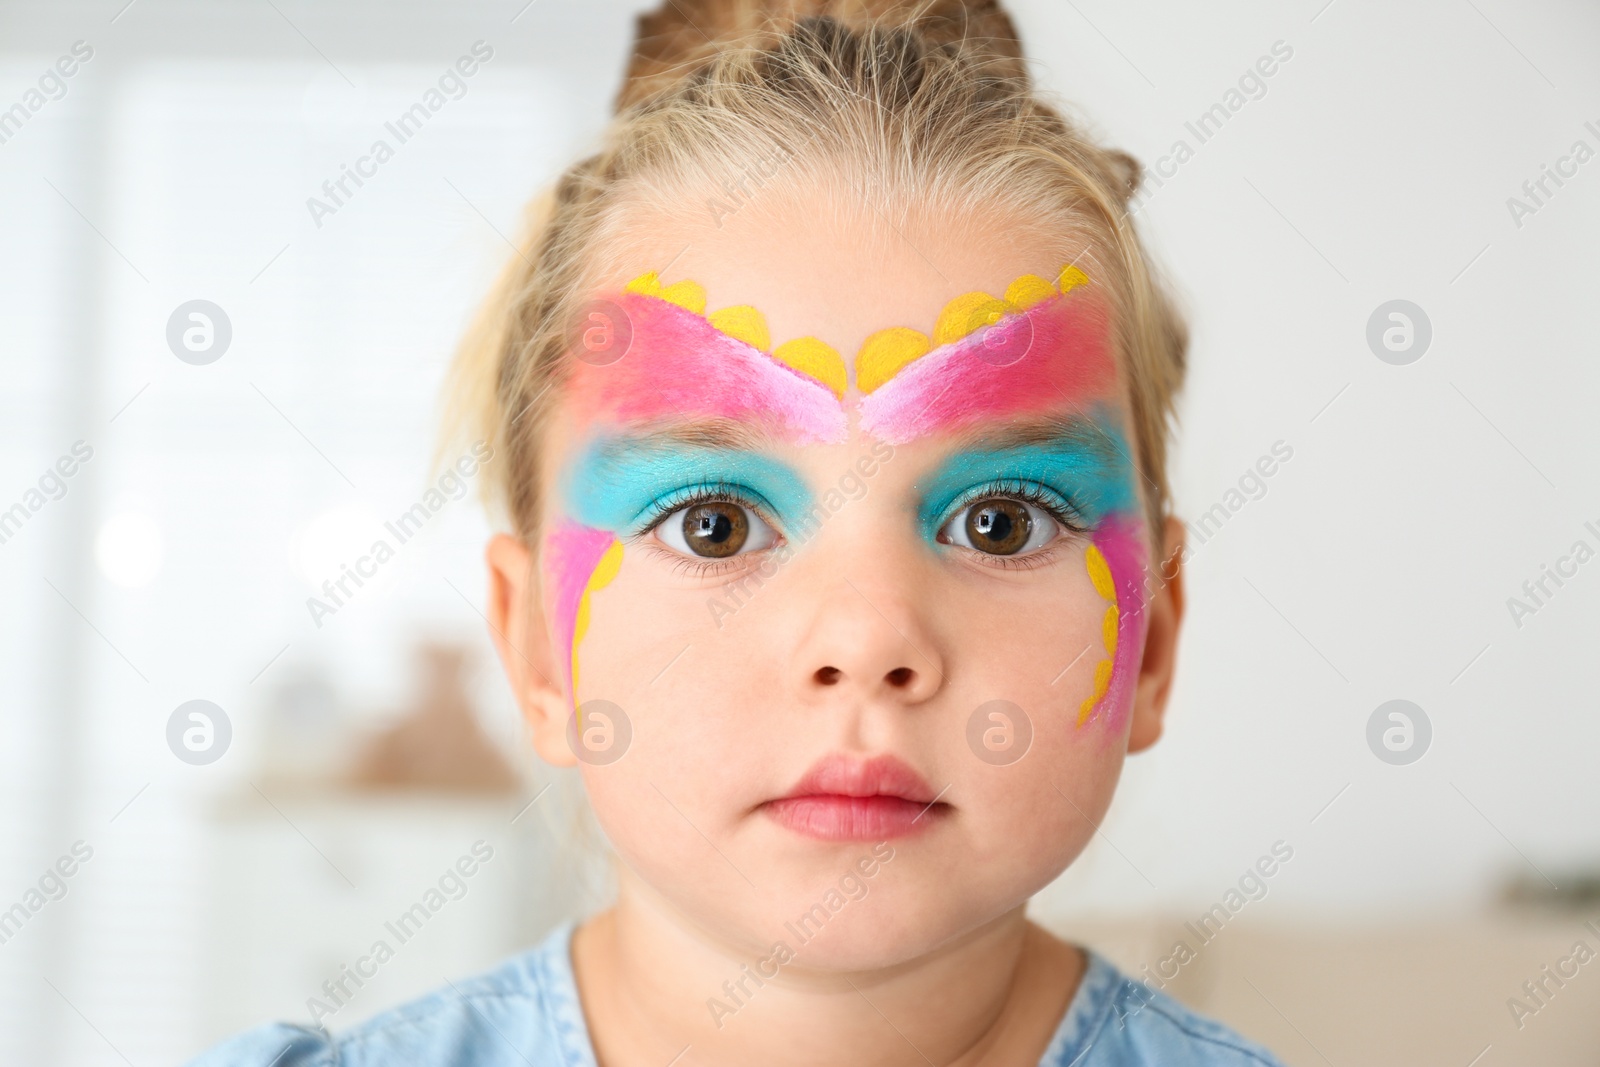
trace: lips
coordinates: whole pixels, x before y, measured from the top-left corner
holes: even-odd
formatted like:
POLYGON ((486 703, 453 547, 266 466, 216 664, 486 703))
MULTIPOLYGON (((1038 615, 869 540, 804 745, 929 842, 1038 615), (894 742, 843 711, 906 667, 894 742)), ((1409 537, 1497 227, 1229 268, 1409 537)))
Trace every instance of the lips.
POLYGON ((799 834, 824 841, 879 840, 911 834, 931 828, 954 810, 912 767, 890 754, 864 760, 835 752, 816 763, 785 796, 766 802, 760 808, 778 823, 799 834))

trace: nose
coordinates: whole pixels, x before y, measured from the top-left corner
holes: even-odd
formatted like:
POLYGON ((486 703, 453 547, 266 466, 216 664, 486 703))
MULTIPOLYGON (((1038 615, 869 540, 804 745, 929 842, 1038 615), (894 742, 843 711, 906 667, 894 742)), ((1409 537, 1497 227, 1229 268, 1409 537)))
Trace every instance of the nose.
POLYGON ((910 597, 901 590, 882 585, 865 586, 842 575, 807 627, 796 650, 796 667, 805 689, 814 696, 847 691, 860 698, 911 706, 931 698, 944 684, 945 667, 936 642, 910 597))

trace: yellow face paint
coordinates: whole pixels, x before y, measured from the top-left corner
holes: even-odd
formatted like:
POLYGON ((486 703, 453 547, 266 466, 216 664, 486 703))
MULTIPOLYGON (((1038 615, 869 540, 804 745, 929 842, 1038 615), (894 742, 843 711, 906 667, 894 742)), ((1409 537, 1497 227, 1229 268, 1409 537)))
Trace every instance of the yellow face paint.
POLYGON ((1006 302, 1015 310, 1025 310, 1038 304, 1056 294, 1057 290, 1049 281, 1036 275, 1025 275, 1015 280, 1008 288, 1005 295, 1006 302))
POLYGON ((1090 545, 1085 552, 1085 562, 1092 583, 1097 593, 1110 603, 1102 618, 1102 638, 1107 654, 1096 666, 1093 693, 1081 703, 1078 719, 1079 727, 1086 723, 1095 707, 1107 693, 1111 682, 1117 644, 1120 613, 1117 601, 1115 585, 1108 562, 1098 546, 1090 545))
POLYGON ((856 359, 856 371, 857 387, 864 393, 871 392, 892 378, 906 365, 932 350, 932 341, 927 335, 907 327, 892 327, 873 334, 864 343, 856 359))
MULTIPOLYGON (((875 332, 864 342, 855 359, 856 386, 864 393, 871 393, 911 363, 939 347, 952 344, 1011 315, 1026 311, 1056 295, 1089 283, 1084 271, 1070 265, 1061 272, 1055 284, 1038 275, 1022 275, 1009 285, 1002 299, 983 292, 966 293, 945 304, 931 335, 909 327, 892 327, 875 332)), ((771 356, 800 373, 824 385, 842 400, 848 385, 848 372, 838 351, 813 336, 787 341, 773 350, 770 329, 763 313, 749 305, 735 305, 706 314, 706 292, 700 284, 687 280, 663 287, 657 272, 647 272, 625 285, 626 292, 665 300, 704 318, 713 328, 771 356)))
POLYGON ((1075 267, 1067 267, 1060 273, 1058 285, 1038 275, 1024 275, 1013 281, 1002 299, 980 291, 963 294, 945 305, 936 323, 932 337, 910 328, 896 327, 880 331, 868 338, 855 359, 857 385, 863 393, 870 393, 900 372, 903 368, 936 348, 955 343, 983 328, 996 324, 1007 315, 1022 313, 1054 296, 1087 283, 1087 274, 1075 267))
POLYGON ((1066 293, 1079 286, 1088 284, 1090 279, 1085 272, 1074 266, 1067 266, 1061 273, 1058 279, 1057 286, 1060 292, 1066 293))
POLYGON ((591 572, 579 599, 573 625, 571 648, 571 685, 575 706, 578 677, 578 654, 579 646, 588 628, 592 594, 610 583, 618 574, 622 562, 623 546, 621 542, 613 540, 591 572))
POLYGON ((706 294, 703 287, 692 281, 681 281, 671 286, 662 287, 657 272, 648 272, 625 285, 625 292, 658 298, 682 307, 697 315, 703 314, 706 306, 706 294))
POLYGON ((772 353, 774 358, 799 372, 820 382, 832 390, 835 396, 842 399, 848 386, 846 365, 837 350, 813 337, 805 337, 785 342, 772 353))
POLYGON ((705 289, 697 283, 685 280, 663 288, 657 272, 647 272, 623 287, 629 293, 652 297, 672 303, 704 318, 717 331, 765 353, 799 373, 824 385, 841 400, 848 385, 848 372, 843 359, 836 350, 812 336, 791 340, 773 350, 770 329, 764 314, 757 308, 747 305, 734 305, 705 314, 707 303, 705 289))
POLYGON ((951 344, 984 327, 992 325, 1013 309, 1006 302, 979 291, 963 295, 948 303, 942 312, 935 327, 933 341, 936 346, 951 344))
POLYGON ((770 332, 764 315, 752 306, 740 305, 722 309, 707 316, 708 322, 719 331, 744 342, 764 352, 769 350, 771 345, 770 332))

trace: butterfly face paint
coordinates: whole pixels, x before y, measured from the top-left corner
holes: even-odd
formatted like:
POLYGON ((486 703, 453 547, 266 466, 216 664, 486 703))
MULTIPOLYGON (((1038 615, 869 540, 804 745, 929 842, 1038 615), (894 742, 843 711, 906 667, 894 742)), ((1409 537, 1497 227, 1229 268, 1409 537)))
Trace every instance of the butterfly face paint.
MULTIPOLYGON (((847 378, 843 361, 832 348, 810 337, 788 342, 769 355, 765 318, 752 307, 729 307, 704 318, 705 291, 691 281, 664 287, 653 272, 632 281, 615 301, 628 321, 631 343, 621 360, 601 366, 574 361, 567 398, 580 425, 646 423, 668 420, 717 419, 754 424, 795 444, 842 441, 847 436, 846 415, 839 401, 847 378)), ((549 576, 547 608, 568 668, 569 693, 575 702, 579 646, 586 628, 591 594, 609 582, 622 565, 623 541, 675 494, 685 499, 697 488, 742 492, 781 517, 800 516, 809 505, 809 494, 794 473, 757 454, 615 438, 596 439, 567 472, 563 497, 567 516, 553 526, 542 553, 549 576)))
MULTIPOLYGON (((1071 425, 1057 437, 1014 447, 978 447, 950 455, 927 482, 918 512, 922 533, 932 541, 939 519, 972 493, 1026 484, 1052 495, 1090 540, 1081 557, 1090 582, 1106 603, 1098 633, 1104 647, 1091 694, 1077 711, 1079 726, 1099 718, 1114 726, 1125 721, 1144 636, 1140 577, 1145 566, 1145 529, 1135 488, 1133 466, 1113 410, 1117 376, 1104 297, 1077 268, 1068 267, 1055 283, 1032 275, 1016 280, 1002 299, 975 292, 949 302, 930 336, 906 326, 871 335, 854 360, 860 430, 892 444, 1069 409, 1093 414, 1062 419, 1071 425)), ((705 291, 691 281, 663 287, 654 273, 631 282, 616 300, 631 324, 632 345, 621 360, 603 367, 574 362, 567 395, 581 425, 689 422, 708 419, 747 423, 794 445, 848 440, 847 374, 838 352, 812 337, 772 347, 764 317, 754 307, 731 307, 705 315, 705 291)), ((622 541, 701 492, 748 502, 791 526, 811 511, 810 495, 797 473, 757 452, 639 439, 608 432, 597 434, 568 469, 563 496, 566 517, 552 529, 547 556, 558 640, 565 642, 573 681, 591 593, 609 581, 621 564, 622 541)))
MULTIPOLYGON (((1048 298, 1020 312, 1007 313, 993 323, 905 364, 894 376, 865 397, 860 404, 862 429, 895 445, 983 420, 1000 420, 1108 396, 1116 386, 1116 369, 1108 345, 1107 315, 1095 291, 1080 289, 1048 298)), ((1001 314, 998 302, 974 314, 1001 314)))
POLYGON ((1146 532, 1137 510, 1124 510, 1111 514, 1096 532, 1093 544, 1085 552, 1085 562, 1095 589, 1108 604, 1103 618, 1101 639, 1107 654, 1096 665, 1093 694, 1081 704, 1077 721, 1081 727, 1102 711, 1115 732, 1132 709, 1133 687, 1143 653, 1144 629, 1142 617, 1144 604, 1141 578, 1147 567, 1146 532))
POLYGON ((587 627, 592 593, 608 584, 620 569, 622 558, 622 544, 609 532, 563 519, 557 522, 545 538, 541 555, 548 576, 545 589, 547 617, 553 621, 557 646, 565 652, 563 660, 569 697, 575 702, 578 671, 578 646, 587 627))
POLYGON ((1048 420, 1054 430, 1028 436, 1041 439, 1015 445, 978 442, 981 447, 959 450, 946 457, 922 484, 924 494, 919 511, 925 536, 931 541, 943 516, 985 492, 1003 491, 1005 487, 1024 484, 1041 488, 1050 498, 1054 510, 1065 512, 1079 529, 1096 529, 1110 513, 1136 507, 1125 446, 1103 409, 1096 417, 1070 416, 1048 420))
POLYGON ((1032 443, 958 450, 945 458, 927 479, 918 517, 925 537, 931 545, 947 516, 982 498, 1010 493, 1033 497, 1075 529, 1092 533, 1082 557, 1094 589, 1107 603, 1098 635, 1105 655, 1096 661, 1093 692, 1079 706, 1075 722, 1083 727, 1101 711, 1115 733, 1131 706, 1131 687, 1143 648, 1141 576, 1145 568, 1144 529, 1130 455, 1111 410, 1101 404, 1089 415, 1050 419, 1060 428, 1032 443))
POLYGON ((609 583, 621 567, 624 541, 643 532, 660 519, 706 494, 735 499, 774 517, 787 528, 798 529, 811 519, 813 498, 799 475, 787 466, 755 451, 718 448, 681 441, 669 433, 641 436, 604 433, 593 439, 569 468, 562 491, 566 515, 553 529, 545 545, 546 565, 551 575, 549 613, 555 622, 558 647, 567 650, 569 692, 576 701, 579 646, 587 626, 591 595, 609 583))
POLYGON ((811 505, 811 494, 799 474, 786 465, 754 451, 717 448, 680 442, 664 434, 639 438, 622 435, 603 435, 587 447, 572 466, 564 497, 569 511, 582 525, 608 530, 622 537, 634 536, 658 517, 674 511, 697 494, 710 490, 747 501, 786 524, 802 522, 811 505))
POLYGON ((870 338, 857 358, 857 382, 867 394, 860 403, 861 428, 896 445, 968 426, 1071 407, 1092 410, 1092 417, 1048 444, 953 454, 933 475, 922 507, 925 536, 958 503, 954 496, 1028 485, 1051 497, 1093 535, 1083 560, 1094 588, 1107 603, 1099 633, 1104 652, 1095 669, 1093 690, 1078 709, 1078 726, 1102 716, 1115 733, 1131 710, 1133 681, 1141 658, 1144 634, 1142 576, 1146 566, 1146 530, 1135 487, 1133 462, 1109 404, 1117 387, 1116 365, 1110 346, 1110 316, 1102 295, 1077 268, 1067 267, 1054 284, 1033 275, 1018 279, 1001 298, 973 292, 948 304, 931 339, 905 327, 886 330, 870 338))
POLYGON ((568 394, 581 423, 601 414, 621 422, 713 417, 758 423, 796 444, 843 441, 847 433, 846 415, 838 399, 844 388, 844 365, 834 350, 810 337, 793 341, 768 354, 765 320, 754 308, 733 307, 703 317, 704 293, 694 282, 683 282, 663 290, 652 273, 632 282, 617 301, 631 328, 632 342, 624 357, 604 367, 575 362, 568 394))

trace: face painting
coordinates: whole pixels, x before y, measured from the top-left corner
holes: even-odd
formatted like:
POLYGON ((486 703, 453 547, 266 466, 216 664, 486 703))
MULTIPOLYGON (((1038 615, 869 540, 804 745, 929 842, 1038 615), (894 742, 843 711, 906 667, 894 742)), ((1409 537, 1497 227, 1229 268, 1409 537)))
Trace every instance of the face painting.
POLYGON ((948 303, 930 334, 895 326, 870 335, 853 361, 856 395, 850 395, 845 362, 833 348, 810 336, 773 346, 765 318, 755 307, 737 306, 706 314, 706 292, 691 281, 663 287, 655 273, 642 275, 613 299, 632 325, 627 356, 605 367, 575 363, 567 397, 583 440, 561 474, 560 519, 549 527, 541 555, 547 574, 545 603, 568 668, 569 693, 575 700, 581 644, 595 595, 619 572, 625 545, 676 511, 687 508, 682 528, 670 532, 693 556, 759 549, 774 539, 766 524, 709 501, 734 500, 774 519, 781 529, 798 530, 814 512, 813 495, 800 473, 761 449, 763 438, 801 447, 846 441, 853 423, 862 434, 895 446, 948 437, 959 442, 918 484, 917 531, 933 551, 945 543, 1021 552, 1051 523, 1089 543, 1075 551, 1104 607, 1099 649, 1090 649, 1094 686, 1073 717, 1079 727, 1103 720, 1115 734, 1130 707, 1143 638, 1141 584, 1147 537, 1131 459, 1115 405, 1117 378, 1104 299, 1081 270, 1068 266, 1054 282, 1030 274, 1015 281, 1001 298, 973 292, 948 303), (965 510, 978 515, 945 539, 949 515, 965 510), (723 437, 695 432, 703 424, 746 429, 723 437))
MULTIPOLYGON (((579 366, 569 387, 569 401, 581 422, 650 423, 714 419, 760 426, 798 444, 841 440, 847 432, 845 412, 838 399, 845 386, 844 363, 830 347, 806 337, 767 355, 765 323, 755 309, 736 307, 704 317, 705 293, 692 281, 663 288, 653 273, 631 282, 617 302, 635 337, 629 357, 604 367, 579 366)), ((547 611, 568 668, 568 691, 575 700, 579 647, 586 628, 591 593, 608 582, 620 567, 624 540, 639 533, 642 523, 678 507, 697 486, 724 486, 732 470, 756 503, 800 515, 808 495, 799 477, 750 451, 739 454, 661 437, 650 443, 623 434, 598 435, 562 478, 565 517, 551 529, 541 554, 547 573, 547 611)))
MULTIPOLYGON (((1111 411, 1099 406, 1092 415, 1048 420, 1038 431, 1026 434, 1037 442, 1006 447, 995 439, 1013 435, 996 434, 985 438, 982 446, 953 452, 930 476, 922 509, 923 534, 932 540, 943 516, 966 505, 1001 494, 1035 501, 1066 529, 1093 535, 1081 556, 1095 590, 1106 602, 1100 634, 1105 654, 1095 661, 1093 693, 1081 703, 1075 722, 1082 727, 1104 709, 1116 729, 1131 705, 1131 684, 1141 654, 1141 578, 1145 565, 1145 532, 1132 482, 1133 467, 1111 411)), ((990 529, 1002 524, 1013 537, 1026 519, 991 505, 990 529)))

